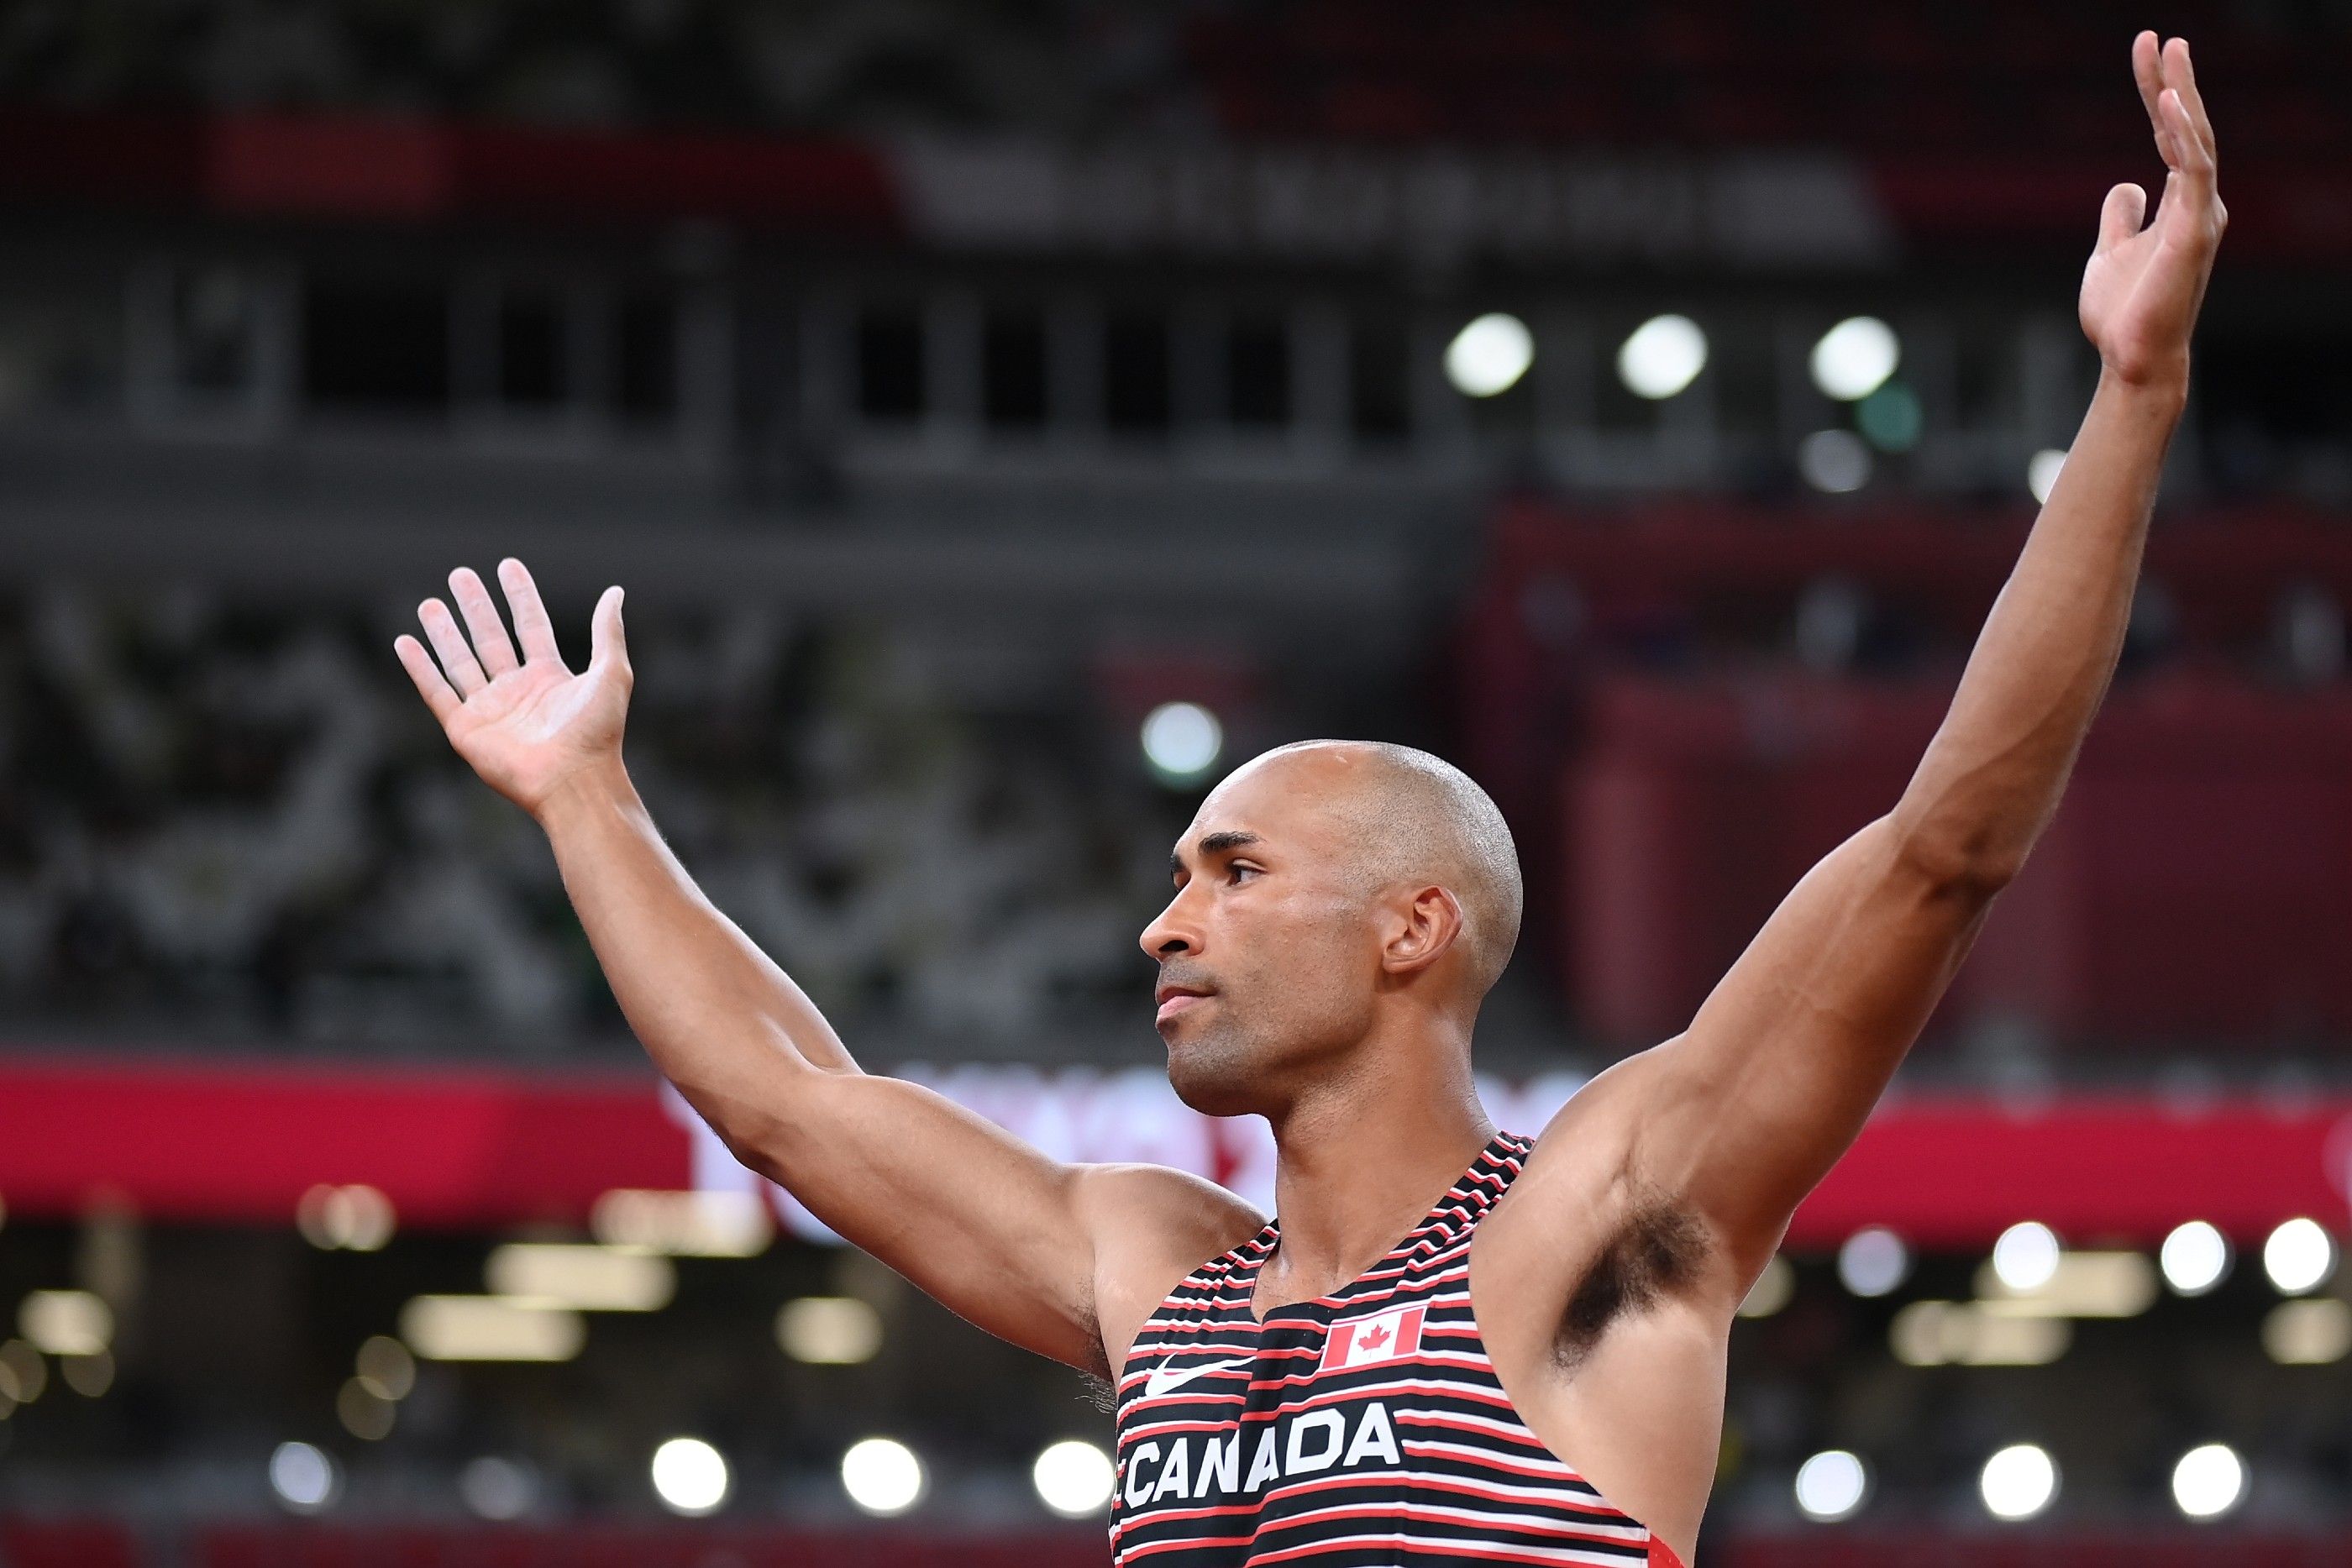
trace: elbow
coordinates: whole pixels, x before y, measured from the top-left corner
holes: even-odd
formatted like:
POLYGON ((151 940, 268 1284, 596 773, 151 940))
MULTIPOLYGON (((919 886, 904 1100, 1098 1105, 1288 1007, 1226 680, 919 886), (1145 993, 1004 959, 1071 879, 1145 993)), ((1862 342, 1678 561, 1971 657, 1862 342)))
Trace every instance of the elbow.
POLYGON ((1954 821, 1931 812, 1911 821, 1898 814, 1894 823, 1896 859, 1936 896, 1976 904, 1988 903, 2017 878, 2032 848, 2032 835, 1986 820, 1954 821))

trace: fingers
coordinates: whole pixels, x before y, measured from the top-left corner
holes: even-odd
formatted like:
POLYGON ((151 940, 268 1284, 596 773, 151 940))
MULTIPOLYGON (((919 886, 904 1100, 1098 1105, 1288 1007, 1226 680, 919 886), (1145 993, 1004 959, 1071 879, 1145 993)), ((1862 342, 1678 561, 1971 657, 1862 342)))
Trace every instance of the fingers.
POLYGON ((2214 162, 2189 117, 2189 112, 2178 90, 2168 88, 2162 96, 2163 110, 2178 141, 2185 150, 2183 161, 2174 168, 2182 200, 2167 204, 2176 207, 2182 221, 2204 222, 2216 200, 2216 172, 2214 162))
POLYGON ((497 570, 512 614, 525 661, 552 660, 561 663, 561 655, 548 612, 530 572, 519 559, 510 557, 501 561, 497 570))
POLYGON ((450 574, 449 582, 481 664, 492 679, 518 667, 519 662, 497 608, 480 577, 470 568, 458 568, 450 574))
POLYGON ((2123 183, 2113 187, 2107 194, 2102 208, 2096 250, 2104 252, 2140 232, 2146 214, 2147 195, 2145 190, 2136 183, 2123 183))
POLYGON ((616 585, 605 590, 598 601, 592 619, 592 668, 617 664, 625 670, 627 662, 622 617, 623 590, 616 585))
POLYGON ((2149 119, 2159 152, 2168 167, 2179 167, 2179 157, 2159 102, 2165 87, 2162 55, 2157 33, 2145 30, 2134 38, 2132 58, 2135 78, 2149 119))
POLYGON ((2211 125, 2196 82, 2187 39, 2176 37, 2165 49, 2165 79, 2179 96, 2193 132, 2194 141, 2209 162, 2217 162, 2217 150, 2211 125))
POLYGON ((489 683, 446 604, 437 598, 425 601, 420 605, 418 614, 433 650, 459 696, 469 696, 489 683))
POLYGON ((462 700, 445 678, 431 656, 415 637, 404 634, 395 639, 394 651, 434 716, 445 725, 462 706, 462 700))

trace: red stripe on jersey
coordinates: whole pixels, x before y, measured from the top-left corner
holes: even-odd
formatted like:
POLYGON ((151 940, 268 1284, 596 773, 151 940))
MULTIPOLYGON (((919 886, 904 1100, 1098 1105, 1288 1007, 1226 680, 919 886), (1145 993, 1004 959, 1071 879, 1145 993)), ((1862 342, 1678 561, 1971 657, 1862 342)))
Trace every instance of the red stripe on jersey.
POLYGON ((1147 1322, 1119 1371, 1118 1474, 1136 1481, 1137 1501, 1122 1488, 1113 1502, 1114 1563, 1164 1568, 1246 1568, 1395 1552, 1430 1561, 1611 1568, 1683 1568, 1673 1553, 1548 1449, 1502 1393, 1469 1306, 1467 1252, 1475 1227, 1508 1189, 1531 1145, 1503 1134, 1391 1252, 1341 1290, 1257 1320, 1252 1300, 1257 1274, 1280 1243, 1278 1224, 1193 1273, 1147 1322), (1157 1475, 1134 1475, 1137 1456, 1157 1475), (1167 1393, 1148 1395, 1155 1372, 1167 1393))

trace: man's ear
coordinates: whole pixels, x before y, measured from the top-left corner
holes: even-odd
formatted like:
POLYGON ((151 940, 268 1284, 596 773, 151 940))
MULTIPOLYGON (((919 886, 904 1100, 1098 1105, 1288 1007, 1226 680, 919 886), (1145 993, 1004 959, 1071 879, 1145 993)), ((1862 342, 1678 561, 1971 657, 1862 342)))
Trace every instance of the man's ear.
POLYGON ((1383 968, 1391 974, 1406 975, 1428 967, 1456 944, 1462 934, 1465 920, 1459 901, 1444 886, 1426 885, 1414 892, 1400 912, 1402 917, 1383 950, 1383 968))

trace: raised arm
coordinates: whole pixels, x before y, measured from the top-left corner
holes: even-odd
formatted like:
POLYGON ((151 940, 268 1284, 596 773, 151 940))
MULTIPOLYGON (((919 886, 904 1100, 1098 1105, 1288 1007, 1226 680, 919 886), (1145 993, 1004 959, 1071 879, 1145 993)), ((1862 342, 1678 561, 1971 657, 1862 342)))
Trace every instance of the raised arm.
POLYGON ((1078 1166, 1054 1161, 935 1093, 902 1081, 863 1074, 832 1027, 793 980, 705 897, 660 837, 622 765, 622 739, 632 676, 623 636, 621 590, 608 589, 595 608, 590 664, 575 675, 562 663, 546 612, 527 570, 510 559, 499 570, 522 650, 520 658, 482 580, 463 569, 449 579, 466 629, 438 598, 419 607, 434 653, 404 635, 395 650, 455 747, 488 783, 529 811, 548 833, 574 907, 629 1022, 660 1070, 748 1166, 782 1185, 826 1223, 966 1318, 1010 1341, 1078 1367, 1101 1372, 1181 1274, 1255 1228, 1256 1216, 1208 1182, 1160 1167, 1078 1166))
POLYGON ((2142 230, 2145 195, 2128 183, 2109 192, 2080 297, 2081 324, 2102 355, 2103 374, 2074 444, 1975 647, 1947 718, 1895 808, 1826 858, 1799 883, 1679 1037, 1615 1070, 1632 1137, 1627 1166, 1645 1187, 1686 1200, 1727 1250, 1727 1281, 1740 1290, 1769 1256, 1796 1206, 1848 1147, 1964 957, 1992 897, 2012 878, 2055 810, 2079 747, 2109 682, 2124 634, 2162 461, 2185 402, 2191 331, 2226 217, 2216 191, 2214 142, 2182 39, 2161 48, 2151 32, 2133 46, 2134 69, 2169 172, 2155 223, 2142 230))

